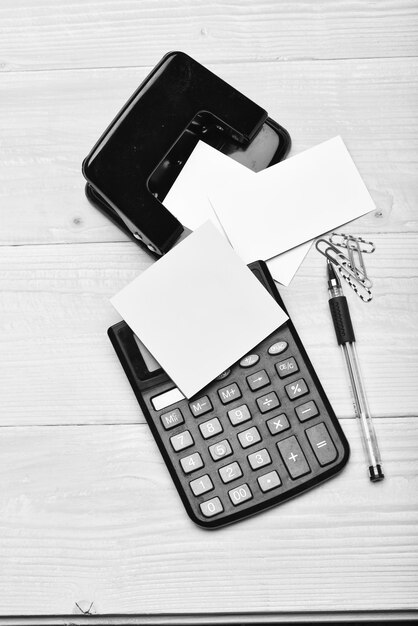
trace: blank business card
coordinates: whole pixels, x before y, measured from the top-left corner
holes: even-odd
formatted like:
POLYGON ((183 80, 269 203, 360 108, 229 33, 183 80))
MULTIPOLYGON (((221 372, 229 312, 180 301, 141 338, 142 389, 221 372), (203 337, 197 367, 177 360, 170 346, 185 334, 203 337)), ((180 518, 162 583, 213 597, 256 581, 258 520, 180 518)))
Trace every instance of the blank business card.
POLYGON ((209 221, 201 226, 112 298, 111 303, 187 398, 193 396, 287 320, 287 315, 238 256, 213 224, 209 221))

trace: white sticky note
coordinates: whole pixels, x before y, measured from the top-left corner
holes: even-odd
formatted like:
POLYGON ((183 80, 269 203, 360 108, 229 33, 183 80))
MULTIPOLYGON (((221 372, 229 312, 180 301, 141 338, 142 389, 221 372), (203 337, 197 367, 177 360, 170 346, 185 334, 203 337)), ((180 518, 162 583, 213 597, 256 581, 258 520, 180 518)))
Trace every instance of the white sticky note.
POLYGON ((258 280, 246 266, 211 222, 206 222, 113 297, 111 301, 122 317, 172 379, 186 397, 190 398, 286 321, 287 316, 258 280))
MULTIPOLYGON (((227 236, 213 209, 209 198, 212 189, 238 189, 249 178, 262 175, 263 172, 256 173, 203 142, 199 141, 189 157, 181 172, 170 189, 163 203, 166 208, 185 226, 193 230, 209 219, 215 224, 220 232, 227 236)), ((268 261, 267 264, 275 280, 287 286, 293 277, 309 249, 310 244, 303 244, 268 261)), ((263 256, 261 260, 266 260, 263 256)))
POLYGON ((211 189, 209 197, 214 210, 236 252, 248 263, 255 260, 271 258, 375 209, 375 205, 341 137, 336 137, 266 169, 255 176, 243 180, 239 188, 224 187, 211 189))

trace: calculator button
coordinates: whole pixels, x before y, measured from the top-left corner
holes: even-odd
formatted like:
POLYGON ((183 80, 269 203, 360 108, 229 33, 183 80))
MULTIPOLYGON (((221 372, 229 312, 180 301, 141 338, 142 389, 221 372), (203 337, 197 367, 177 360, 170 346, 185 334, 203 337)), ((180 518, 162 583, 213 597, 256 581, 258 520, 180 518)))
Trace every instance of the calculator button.
POLYGON ((207 395, 195 401, 190 403, 189 406, 192 413, 196 418, 212 410, 212 405, 207 395))
POLYGON ((200 504, 200 508, 202 513, 205 517, 211 517, 216 515, 224 511, 220 498, 216 497, 200 504))
POLYGON ((174 450, 177 452, 182 450, 193 445, 194 441, 189 431, 184 431, 174 436, 169 439, 174 450))
POLYGON ((213 419, 202 423, 198 426, 204 439, 207 439, 216 435, 223 431, 222 426, 218 418, 213 418, 213 419))
POLYGON ((326 465, 334 461, 337 457, 337 451, 332 441, 328 431, 324 423, 320 423, 306 430, 306 434, 316 457, 321 466, 326 465))
POLYGON ((250 454, 248 458, 249 463, 252 469, 255 470, 271 463, 271 458, 266 448, 250 454))
POLYGON ((289 398, 292 400, 297 398, 308 393, 309 391, 304 379, 299 379, 285 386, 286 392, 289 398))
POLYGON ((270 393, 261 397, 256 400, 261 413, 265 413, 279 406, 280 406, 280 402, 275 392, 270 393))
POLYGON ((286 359, 275 364, 275 367, 280 378, 284 378, 290 375, 299 371, 299 369, 295 360, 292 356, 291 358, 286 359))
POLYGON ((234 426, 249 420, 251 419, 251 414, 249 410, 247 405, 242 405, 227 412, 228 417, 232 425, 234 426))
POLYGON ((211 478, 207 474, 200 477, 190 482, 190 487, 194 495, 198 496, 211 490, 214 488, 211 478))
POLYGON ((252 499, 252 493, 250 489, 247 484, 243 484, 233 489, 228 492, 230 499, 233 505, 236 506, 240 505, 246 501, 252 499))
POLYGON ((291 477, 295 479, 310 472, 310 468, 295 436, 291 436, 284 440, 278 442, 277 446, 291 477))
POLYGON ((240 466, 236 461, 230 464, 219 469, 219 473, 223 482, 228 483, 242 476, 243 474, 240 466))
POLYGON ((214 461, 217 461, 232 454, 232 450, 230 445, 227 440, 223 440, 209 447, 209 451, 211 456, 214 461))
POLYGON ((256 354, 250 354, 241 359, 239 363, 241 367, 247 368, 252 366, 259 362, 260 356, 256 354))
POLYGON ((261 370, 247 377, 247 381, 250 389, 254 391, 270 384, 270 379, 267 374, 266 370, 261 370))
POLYGON ((314 401, 310 401, 306 403, 295 408, 295 411, 299 420, 303 422, 309 419, 318 415, 319 411, 314 401))
POLYGON ((185 473, 187 474, 197 470, 201 468, 204 464, 202 459, 199 453, 195 453, 191 455, 180 459, 180 462, 185 473))
POLYGON ((273 344, 269 347, 268 352, 271 355, 276 355, 280 354, 286 350, 288 346, 287 342, 285 341, 278 341, 273 344))
POLYGON ((274 435, 284 431, 291 427, 285 414, 281 414, 268 420, 266 423, 271 434, 274 435))
POLYGON ((258 477, 257 480, 260 487, 261 491, 266 492, 271 490, 281 485, 281 481, 279 476, 276 471, 272 471, 268 473, 258 477))
POLYGON ((165 429, 168 430, 177 426, 180 424, 184 423, 184 419, 180 409, 174 409, 168 413, 162 414, 160 418, 165 429))
POLYGON ((233 383, 230 385, 222 388, 218 390, 218 394, 223 404, 226 404, 231 402, 238 398, 240 398, 242 394, 237 384, 233 383))
POLYGON ((245 448, 249 447, 259 442, 261 439, 260 433, 256 427, 253 427, 245 431, 243 431, 238 434, 238 438, 242 447, 245 448))
POLYGON ((230 374, 231 370, 232 369, 226 369, 226 370, 221 373, 221 374, 217 376, 215 380, 222 380, 224 379, 230 374))

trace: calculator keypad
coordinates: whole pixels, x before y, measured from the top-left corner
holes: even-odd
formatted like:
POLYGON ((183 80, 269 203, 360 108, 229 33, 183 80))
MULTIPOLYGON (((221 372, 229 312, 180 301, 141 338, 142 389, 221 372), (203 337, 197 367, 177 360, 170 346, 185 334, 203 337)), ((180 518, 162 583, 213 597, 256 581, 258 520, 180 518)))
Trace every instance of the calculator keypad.
POLYGON ((252 508, 261 503, 283 498, 295 488, 324 472, 338 459, 340 451, 334 443, 338 440, 326 409, 300 353, 292 342, 292 335, 288 332, 280 338, 279 331, 227 370, 204 390, 200 398, 190 401, 185 399, 155 416, 173 457, 178 456, 179 474, 191 507, 197 516, 209 520, 213 518, 227 518, 252 508))

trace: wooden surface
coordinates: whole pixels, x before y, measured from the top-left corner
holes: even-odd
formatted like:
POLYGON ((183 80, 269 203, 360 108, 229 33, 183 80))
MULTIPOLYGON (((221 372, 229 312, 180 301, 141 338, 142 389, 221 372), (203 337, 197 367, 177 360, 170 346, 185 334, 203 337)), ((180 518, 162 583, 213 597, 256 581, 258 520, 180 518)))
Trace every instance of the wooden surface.
POLYGON ((1 0, 0 13, 0 616, 81 614, 75 603, 102 614, 164 615, 255 614, 280 621, 303 616, 309 621, 346 610, 359 617, 411 616, 418 608, 418 389, 417 385, 418 125, 416 112, 418 103, 418 7, 416 2, 317 1, 213 2, 158 1, 85 2, 1 0), (212 533, 197 529, 186 517, 143 418, 105 333, 108 326, 118 320, 108 298, 150 264, 151 260, 85 200, 80 163, 109 121, 165 51, 183 49, 266 108, 292 134, 294 154, 336 134, 342 135, 378 207, 348 229, 373 240, 378 250, 366 260, 374 283, 374 300, 368 306, 349 293, 364 375, 384 461, 385 482, 375 485, 368 483, 357 423, 353 418, 343 364, 333 336, 327 308, 322 257, 311 250, 290 287, 281 292, 352 446, 352 457, 345 471, 320 489, 246 522, 212 533))

